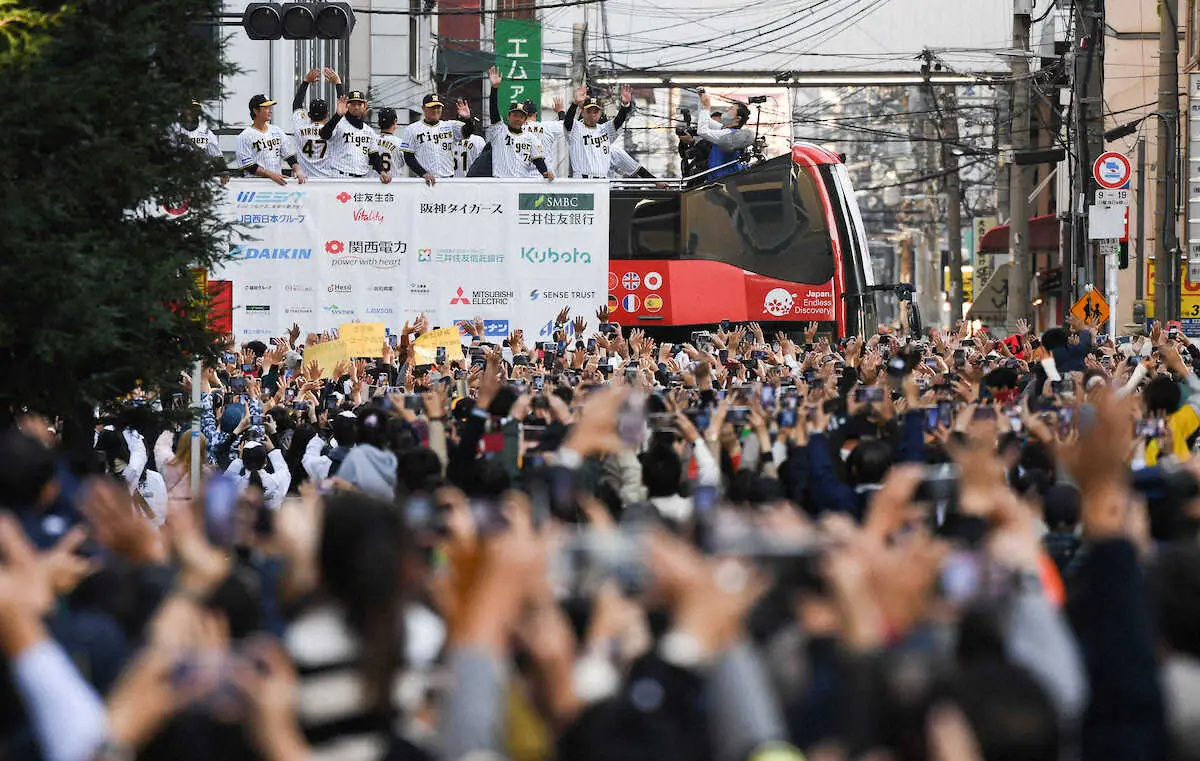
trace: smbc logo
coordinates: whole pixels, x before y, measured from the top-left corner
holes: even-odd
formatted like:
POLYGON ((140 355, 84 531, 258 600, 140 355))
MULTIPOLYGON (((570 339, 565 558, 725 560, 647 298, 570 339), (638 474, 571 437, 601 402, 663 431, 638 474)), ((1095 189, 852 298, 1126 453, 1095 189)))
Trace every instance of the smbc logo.
POLYGON ((594 195, 590 193, 520 193, 518 201, 518 208, 522 211, 587 211, 594 210, 594 195))

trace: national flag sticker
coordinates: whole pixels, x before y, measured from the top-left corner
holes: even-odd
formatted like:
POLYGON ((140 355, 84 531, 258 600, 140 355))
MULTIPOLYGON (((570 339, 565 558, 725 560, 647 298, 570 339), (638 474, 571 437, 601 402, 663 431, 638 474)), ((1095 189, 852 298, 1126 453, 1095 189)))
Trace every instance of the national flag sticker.
POLYGON ((657 271, 651 271, 646 274, 644 278, 644 284, 648 290, 657 291, 662 285, 662 277, 657 271))
POLYGON ((632 313, 638 311, 640 307, 640 300, 638 296, 634 294, 626 294, 622 300, 622 308, 627 312, 632 313))
MULTIPOLYGON (((645 309, 649 312, 656 313, 662 309, 663 305, 663 300, 658 294, 650 294, 644 298, 645 309)), ((649 284, 650 277, 648 275, 645 281, 649 284)))
POLYGON ((618 310, 619 306, 619 302, 617 296, 613 294, 609 294, 608 297, 607 302, 610 313, 618 310))
POLYGON ((634 272, 627 272, 623 275, 622 284, 626 291, 635 291, 640 287, 641 281, 640 276, 634 272))
POLYGON ((617 289, 619 285, 619 278, 615 272, 610 271, 608 274, 608 290, 613 291, 617 289))

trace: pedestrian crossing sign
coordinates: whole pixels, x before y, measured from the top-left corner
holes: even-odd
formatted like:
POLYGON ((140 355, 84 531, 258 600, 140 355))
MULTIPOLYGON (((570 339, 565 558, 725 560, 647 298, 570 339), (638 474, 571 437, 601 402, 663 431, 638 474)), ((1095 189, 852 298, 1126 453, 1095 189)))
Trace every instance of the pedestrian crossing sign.
POLYGON ((1088 291, 1075 302, 1070 311, 1072 315, 1086 323, 1098 322, 1103 323, 1108 321, 1110 312, 1108 304, 1098 290, 1093 289, 1088 291))

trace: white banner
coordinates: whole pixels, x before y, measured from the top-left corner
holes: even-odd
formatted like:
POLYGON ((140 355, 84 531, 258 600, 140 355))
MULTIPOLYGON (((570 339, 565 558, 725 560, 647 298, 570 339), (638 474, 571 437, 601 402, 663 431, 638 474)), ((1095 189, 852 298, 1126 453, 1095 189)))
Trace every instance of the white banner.
POLYGON ((212 277, 232 281, 233 328, 239 342, 283 335, 294 321, 306 332, 323 331, 347 322, 382 322, 394 332, 423 312, 436 327, 483 317, 488 340, 496 342, 519 327, 531 342, 548 336, 555 316, 565 305, 594 324, 593 312, 607 300, 609 205, 607 181, 480 180, 441 180, 432 188, 420 181, 368 182, 315 181, 283 187, 261 180, 231 180, 225 213, 240 224, 245 236, 232 252, 235 259, 212 277))

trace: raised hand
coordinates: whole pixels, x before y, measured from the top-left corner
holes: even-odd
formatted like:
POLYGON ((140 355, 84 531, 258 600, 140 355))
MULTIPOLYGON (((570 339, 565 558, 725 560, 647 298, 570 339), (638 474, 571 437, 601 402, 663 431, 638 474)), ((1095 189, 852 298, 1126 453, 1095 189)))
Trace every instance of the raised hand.
POLYGON ((621 102, 623 106, 630 106, 632 99, 632 95, 633 89, 631 85, 627 84, 621 87, 620 94, 621 102))
POLYGON ((563 325, 568 322, 569 318, 570 306, 563 308, 559 313, 556 318, 556 325, 563 325))
POLYGON ((313 68, 305 75, 304 80, 307 83, 311 84, 315 82, 319 79, 321 75, 321 71, 317 68, 313 68))
POLYGON ((347 113, 349 101, 347 96, 342 95, 337 99, 335 111, 338 116, 343 116, 347 113))
POLYGON ((576 88, 573 101, 576 106, 581 106, 587 97, 587 89, 585 85, 580 87, 576 88))
POLYGON ((577 316, 573 322, 575 332, 575 336, 581 340, 587 328, 587 321, 581 316, 577 316))
POLYGON ((556 114, 561 113, 564 109, 564 102, 561 96, 556 95, 553 99, 553 109, 556 114))
POLYGON ((499 87, 502 81, 502 77, 497 67, 493 65, 489 68, 488 73, 489 80, 492 87, 495 88, 499 87))
POLYGON ((1023 335, 1029 333, 1030 327, 1028 320, 1019 317, 1015 322, 1015 328, 1017 333, 1023 335))
POLYGON ((326 81, 336 84, 341 84, 341 80, 340 77, 334 69, 326 67, 323 71, 326 81))
POLYGON ((456 101, 457 114, 461 120, 466 121, 471 118, 471 112, 469 104, 467 100, 463 98, 458 98, 456 101))

